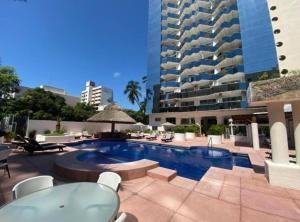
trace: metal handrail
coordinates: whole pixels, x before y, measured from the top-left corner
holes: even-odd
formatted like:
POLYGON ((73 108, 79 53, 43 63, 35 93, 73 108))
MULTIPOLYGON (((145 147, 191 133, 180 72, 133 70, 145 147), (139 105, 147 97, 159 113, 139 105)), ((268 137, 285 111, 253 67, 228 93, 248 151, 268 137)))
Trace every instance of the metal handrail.
POLYGON ((208 142, 208 148, 212 148, 213 145, 212 138, 211 136, 208 142))

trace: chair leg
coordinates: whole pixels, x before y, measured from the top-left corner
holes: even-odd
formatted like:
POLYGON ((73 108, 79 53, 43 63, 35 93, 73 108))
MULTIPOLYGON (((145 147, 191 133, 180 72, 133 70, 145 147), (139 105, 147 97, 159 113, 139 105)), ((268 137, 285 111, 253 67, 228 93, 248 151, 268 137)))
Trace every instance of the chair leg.
POLYGON ((9 179, 10 177, 10 173, 8 165, 6 165, 5 168, 8 174, 9 179))

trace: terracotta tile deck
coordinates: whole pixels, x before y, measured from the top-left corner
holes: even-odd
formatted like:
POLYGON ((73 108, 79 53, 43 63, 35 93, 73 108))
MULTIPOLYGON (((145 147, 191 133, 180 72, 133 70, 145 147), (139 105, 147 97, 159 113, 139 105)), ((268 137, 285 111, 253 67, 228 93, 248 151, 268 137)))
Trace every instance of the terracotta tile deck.
MULTIPOLYGON (((142 178, 123 182, 119 193, 121 201, 121 207, 120 211, 124 211, 128 213, 128 218, 126 222, 213 222, 239 221, 246 222, 290 222, 300 221, 300 191, 286 189, 270 186, 262 174, 258 174, 251 170, 242 168, 235 168, 232 170, 226 170, 218 168, 211 168, 200 181, 194 181, 178 176, 169 182, 161 181, 147 176, 142 178)), ((47 174, 54 176, 56 185, 70 182, 54 174, 52 169, 54 159, 63 153, 50 152, 29 156, 24 153, 15 153, 10 157, 9 162, 12 178, 8 179, 7 175, 3 175, 2 170, 0 173, 0 205, 4 204, 12 200, 11 188, 18 182, 29 177, 38 175, 47 174)), ((242 152, 242 148, 234 148, 242 152)))

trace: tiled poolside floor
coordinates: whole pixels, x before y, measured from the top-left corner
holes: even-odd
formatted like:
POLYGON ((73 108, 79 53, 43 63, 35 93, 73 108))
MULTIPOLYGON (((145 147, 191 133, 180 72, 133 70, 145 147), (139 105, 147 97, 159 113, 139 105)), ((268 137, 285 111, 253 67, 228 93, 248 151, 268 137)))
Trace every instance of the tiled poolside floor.
MULTIPOLYGON (((300 221, 300 191, 286 189, 270 186, 262 174, 257 174, 250 170, 245 168, 235 168, 232 170, 225 170, 217 168, 211 168, 203 178, 199 181, 195 181, 180 177, 177 177, 169 182, 164 182, 147 177, 123 182, 119 193, 121 200, 121 211, 127 212, 129 216, 126 222, 134 222, 138 221, 145 222, 193 222, 228 221, 233 222, 237 221, 250 222, 285 222, 300 221)), ((8 179, 7 175, 0 174, 0 205, 4 204, 12 200, 12 195, 11 190, 14 184, 29 177, 45 174, 54 175, 56 185, 69 182, 53 174, 52 167, 54 159, 62 153, 45 153, 33 156, 29 156, 24 153, 14 153, 10 159, 10 165, 12 178, 8 179)))

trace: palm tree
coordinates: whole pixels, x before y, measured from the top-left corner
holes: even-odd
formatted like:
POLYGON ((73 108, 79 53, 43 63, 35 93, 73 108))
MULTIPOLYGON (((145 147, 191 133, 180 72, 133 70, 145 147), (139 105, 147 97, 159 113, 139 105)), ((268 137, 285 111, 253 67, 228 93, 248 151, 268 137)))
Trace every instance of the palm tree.
POLYGON ((141 86, 140 88, 139 82, 131 80, 132 81, 129 81, 124 91, 124 94, 126 94, 130 103, 134 104, 138 104, 138 105, 141 109, 140 102, 139 102, 141 95, 142 97, 140 90, 141 92, 141 86))
POLYGON ((145 85, 148 81, 148 78, 147 75, 142 77, 142 81, 145 85))

